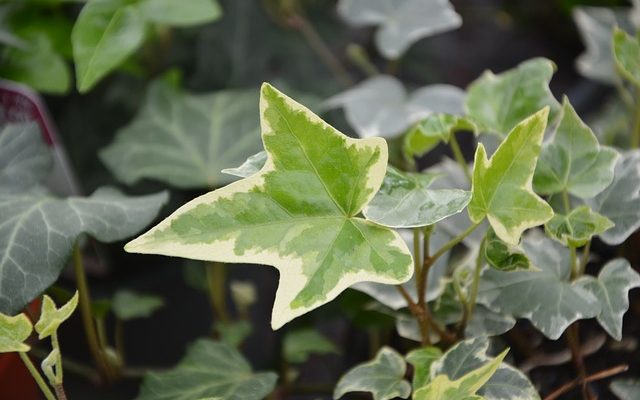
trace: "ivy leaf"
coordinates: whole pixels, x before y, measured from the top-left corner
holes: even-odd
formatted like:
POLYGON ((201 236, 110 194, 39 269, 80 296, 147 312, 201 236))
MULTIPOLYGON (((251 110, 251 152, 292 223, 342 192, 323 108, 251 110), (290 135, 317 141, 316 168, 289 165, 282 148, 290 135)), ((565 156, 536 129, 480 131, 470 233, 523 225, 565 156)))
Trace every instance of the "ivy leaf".
POLYGON ((467 131, 476 132, 478 128, 469 118, 442 113, 435 113, 428 116, 423 120, 416 124, 405 136, 403 142, 403 155, 407 161, 414 163, 416 158, 423 156, 430 151, 441 142, 448 143, 451 135, 459 131, 467 131))
POLYGON ((35 330, 39 335, 39 339, 41 340, 54 334, 62 323, 68 319, 75 310, 78 304, 79 291, 76 291, 72 298, 65 304, 61 307, 57 308, 53 300, 49 296, 45 294, 43 298, 40 317, 35 326, 35 330))
POLYGON ((556 67, 550 60, 542 58, 535 58, 522 63, 515 68, 496 75, 490 71, 486 72, 469 86, 465 105, 468 115, 478 124, 481 131, 503 135, 509 132, 524 119, 530 116, 545 106, 549 106, 549 119, 553 120, 559 110, 559 104, 552 94, 548 86, 556 67))
MULTIPOLYGON (((493 359, 486 354, 490 345, 487 337, 480 337, 460 342, 448 350, 442 358, 432 364, 430 377, 434 378, 439 375, 444 375, 453 380, 459 379, 469 373, 485 365, 493 359)), ((477 393, 487 400, 515 400, 519 399, 536 400, 540 398, 533 385, 523 373, 503 361, 488 381, 477 393)))
POLYGON ((507 243, 498 238, 493 229, 489 229, 487 233, 485 246, 484 249, 484 256, 489 265, 494 268, 501 271, 525 270, 532 268, 528 258, 518 246, 514 246, 507 243))
POLYGON ((239 347, 250 335, 252 331, 251 325, 248 321, 240 320, 241 321, 229 322, 217 321, 215 325, 215 330, 219 335, 221 340, 235 347, 239 347))
POLYGON ((627 260, 619 258, 608 262, 602 269, 599 274, 597 279, 591 276, 584 276, 576 281, 584 289, 592 294, 599 302, 601 306, 597 319, 600 324, 612 337, 618 341, 622 339, 622 333, 623 317, 629 306, 628 293, 631 289, 640 287, 640 275, 632 268, 627 260))
POLYGON ((393 284, 405 282, 412 274, 412 262, 409 250, 398 234, 391 230, 356 217, 380 187, 386 170, 387 150, 383 139, 351 139, 341 134, 310 111, 265 83, 261 95, 262 136, 268 156, 267 164, 258 174, 204 195, 188 203, 150 231, 128 244, 125 249, 130 252, 161 254, 213 261, 258 263, 274 265, 280 272, 280 281, 272 314, 272 328, 277 329, 292 319, 330 301, 346 288, 358 282, 365 281, 393 284))
POLYGON ((616 65, 622 75, 636 86, 640 86, 640 44, 637 38, 631 36, 619 28, 615 28, 613 32, 613 52, 616 65))
POLYGON ((128 197, 111 188, 100 188, 89 197, 74 197, 59 199, 49 195, 40 189, 21 193, 0 193, 0 279, 0 312, 16 313, 55 282, 70 256, 76 240, 84 232, 103 242, 111 242, 124 239, 138 232, 152 221, 168 198, 165 192, 146 196, 128 197), (41 244, 34 247, 33 243, 41 244))
MULTIPOLYGON (((481 304, 476 304, 472 315, 465 329, 465 338, 471 338, 485 336, 499 336, 511 330, 515 326, 516 321, 513 317, 494 312, 481 304)), ((460 317, 456 320, 459 321, 460 317)))
POLYGON ((389 400, 397 397, 404 398, 408 398, 411 393, 411 385, 404 378, 406 370, 406 363, 402 356, 392 349, 385 346, 379 350, 375 358, 371 361, 357 366, 349 371, 340 379, 335 388, 333 398, 338 399, 350 392, 359 391, 370 392, 373 396, 373 400, 389 400))
POLYGON ((522 241, 525 253, 537 270, 503 272, 492 269, 485 269, 481 276, 478 297, 478 302, 499 313, 527 319, 546 336, 553 340, 558 339, 566 328, 576 320, 595 317, 600 311, 597 299, 577 284, 570 282, 570 263, 568 250, 558 243, 541 235, 529 235, 522 241))
POLYGON ((640 152, 634 151, 622 155, 618 160, 614 172, 614 180, 607 188, 595 197, 586 201, 592 210, 607 217, 615 224, 613 228, 607 230, 600 234, 600 238, 609 245, 618 245, 624 242, 640 225, 640 152))
POLYGON ((284 356, 287 361, 291 363, 305 363, 311 354, 321 354, 338 353, 334 344, 318 332, 312 329, 304 329, 290 332, 285 336, 283 345, 284 349, 284 356))
POLYGON ((498 238, 512 245, 518 244, 522 232, 529 228, 543 224, 553 217, 553 209, 532 191, 532 180, 546 125, 549 109, 545 108, 517 125, 500 145, 489 161, 484 146, 480 143, 476 149, 472 188, 472 198, 468 206, 469 218, 475 223, 480 223, 486 216, 498 238))
POLYGON ((139 318, 147 318, 164 305, 164 301, 161 297, 153 295, 142 294, 129 290, 118 290, 114 296, 111 305, 114 313, 120 320, 129 320, 139 318))
POLYGON ((589 127, 581 120, 565 96, 563 103, 563 114, 559 125, 552 140, 544 144, 536 169, 533 182, 536 192, 547 195, 568 191, 567 192, 581 198, 592 198, 611 184, 614 174, 614 167, 619 154, 613 149, 599 145, 596 137, 589 127))
POLYGON ((438 176, 434 174, 426 174, 402 172, 388 165, 386 174, 380 189, 363 212, 366 218, 381 225, 396 228, 404 228, 421 227, 433 224, 450 216, 461 212, 470 201, 471 195, 469 191, 452 189, 432 190, 427 189, 438 176))
POLYGON ((610 386, 611 391, 621 400, 637 400, 640 396, 640 380, 636 379, 617 379, 612 382, 610 386))
POLYGON ((462 114, 465 92, 456 87, 449 85, 432 85, 423 87, 408 95, 402 83, 392 76, 383 75, 370 78, 350 89, 328 99, 324 105, 329 108, 344 107, 347 121, 360 137, 397 137, 412 125, 434 112, 440 112, 454 114, 462 114))
POLYGON ((567 215, 555 214, 554 217, 545 224, 545 230, 549 236, 557 240, 566 246, 579 247, 583 246, 590 240, 592 236, 602 233, 614 226, 613 222, 607 218, 593 211, 587 206, 581 206, 574 209, 567 215))
POLYGON ((439 348, 431 346, 422 347, 412 351, 406 355, 406 359, 414 368, 414 372, 412 386, 414 391, 427 385, 430 380, 430 370, 433 363, 442 357, 443 353, 439 348))
POLYGON ((0 192, 18 192, 29 188, 43 181, 49 173, 52 161, 47 145, 42 141, 40 131, 36 122, 31 123, 9 124, 4 126, 0 132, 0 192))
POLYGON ((174 0, 143 0, 139 6, 143 15, 148 21, 175 26, 188 26, 200 24, 207 22, 213 21, 221 17, 222 11, 216 0, 191 0, 186 3, 181 3, 174 0))
POLYGON ((398 59, 414 43, 420 39, 457 28, 462 24, 461 17, 457 14, 448 0, 381 0, 373 2, 368 0, 341 0, 338 4, 338 12, 340 16, 353 26, 358 27, 374 25, 379 27, 375 36, 376 46, 386 59, 398 59))
POLYGON ((206 339, 200 339, 189 347, 185 356, 175 368, 169 371, 156 373, 152 372, 146 373, 137 400, 164 400, 197 399, 205 397, 218 397, 228 400, 262 400, 274 389, 277 378, 276 374, 272 372, 254 373, 249 364, 236 349, 226 343, 216 342, 206 339))
POLYGON ((267 159, 267 154, 265 151, 261 151, 247 158, 240 166, 233 168, 226 168, 221 171, 222 173, 242 178, 247 178, 259 172, 263 168, 266 163, 267 159))
POLYGON ((159 180, 179 188, 210 188, 227 184, 235 179, 220 172, 226 166, 239 164, 262 148, 258 131, 258 105, 255 99, 255 90, 233 91, 224 91, 203 95, 195 95, 184 93, 161 82, 156 82, 149 88, 144 105, 132 123, 119 131, 114 142, 100 152, 101 159, 120 181, 131 185, 144 177, 159 180))
POLYGON ((19 352, 27 352, 30 350, 30 346, 24 343, 32 333, 33 327, 28 317, 24 314, 19 314, 15 316, 8 316, 0 312, 0 353, 19 352))

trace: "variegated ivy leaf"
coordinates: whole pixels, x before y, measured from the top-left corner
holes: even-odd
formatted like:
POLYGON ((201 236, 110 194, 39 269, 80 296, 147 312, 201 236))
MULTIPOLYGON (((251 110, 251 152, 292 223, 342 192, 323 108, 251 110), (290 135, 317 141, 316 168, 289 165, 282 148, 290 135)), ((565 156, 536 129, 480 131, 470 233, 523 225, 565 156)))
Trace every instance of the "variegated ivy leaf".
POLYGON ((475 223, 479 223, 486 217, 499 238, 512 245, 518 244, 522 232, 529 228, 543 224, 554 216, 552 208, 532 191, 532 180, 546 125, 549 109, 545 108, 532 116, 519 123, 508 135, 489 160, 483 145, 479 144, 476 150, 472 186, 472 198, 468 206, 469 218, 475 223))
POLYGON ((587 206, 581 206, 574 209, 567 215, 557 214, 545 224, 545 230, 550 237, 557 240, 567 246, 580 247, 586 244, 595 235, 600 234, 613 227, 613 222, 607 218, 593 211, 587 206))
POLYGON ((471 195, 469 191, 450 189, 432 190, 428 189, 431 184, 438 176, 434 174, 412 173, 399 171, 389 165, 381 187, 363 212, 366 218, 381 225, 397 228, 407 228, 428 226, 463 210, 470 201, 471 195))
POLYGON ((497 270, 508 271, 527 269, 531 269, 531 264, 528 258, 518 246, 511 245, 498 238, 493 229, 488 229, 485 241, 484 252, 484 256, 489 265, 497 270))
POLYGON ((114 142, 100 152, 101 159, 119 180, 130 185, 144 178, 156 179, 180 188, 210 188, 227 184, 235 179, 220 172, 223 168, 239 164, 262 148, 259 135, 257 93, 253 90, 231 90, 202 95, 194 95, 182 92, 158 80, 151 86, 142 109, 131 123, 118 132, 114 142))
POLYGON ((416 90, 408 96, 402 82, 391 76, 383 75, 370 78, 348 90, 330 98, 325 102, 325 106, 330 108, 343 107, 350 126, 362 137, 374 137, 378 136, 390 138, 398 136, 412 125, 434 112, 440 112, 454 114, 463 114, 464 91, 454 86, 441 84, 426 86, 416 90))
POLYGON ((576 320, 595 317, 601 311, 597 299, 578 284, 570 282, 570 262, 568 249, 541 234, 539 235, 529 235, 522 241, 525 253, 536 269, 532 270, 504 272, 489 268, 484 270, 481 276, 478 297, 478 301, 497 312, 519 318, 526 318, 547 337, 554 340, 558 339, 567 327, 576 320))
POLYGON ((446 375, 437 375, 424 387, 415 390, 413 398, 416 400, 431 400, 436 399, 459 400, 484 400, 485 398, 476 394, 489 380, 494 375, 501 364, 508 351, 508 348, 498 356, 479 367, 465 374, 458 379, 452 380, 446 375))
POLYGON ((49 175, 52 160, 46 144, 42 141, 40 131, 36 122, 31 123, 11 124, 5 125, 0 132, 0 192, 18 192, 29 188, 43 181, 49 175))
POLYGON ((33 329, 31 322, 25 314, 19 314, 15 316, 10 316, 0 313, 0 353, 17 352, 27 352, 30 350, 30 346, 24 343, 31 334, 33 329))
POLYGON ((57 308, 53 300, 47 295, 43 296, 40 318, 35 325, 35 329, 41 340, 56 333, 59 326, 70 317, 75 310, 78 304, 79 291, 76 291, 72 298, 60 308, 57 308))
POLYGON ((431 379, 430 374, 431 364, 441 358, 443 354, 439 348, 431 346, 422 347, 412 351, 406 355, 406 361, 414 367, 414 371, 412 385, 414 391, 427 385, 431 379))
POLYGON ((627 260, 619 258, 608 262, 602 269, 597 278, 590 276, 585 276, 576 281, 579 285, 598 299, 601 307, 597 319, 600 324, 611 336, 617 340, 622 340, 622 333, 623 317, 629 306, 628 293, 631 289, 640 287, 640 275, 632 268, 627 260))
POLYGON ((640 396, 640 379, 617 379, 611 383, 610 388, 613 393, 621 400, 637 400, 640 396))
POLYGON ((212 341, 207 339, 200 339, 189 347, 185 356, 175 368, 166 372, 146 372, 140 392, 136 400, 171 400, 194 399, 218 397, 228 400, 262 400, 274 389, 278 375, 272 372, 253 372, 250 365, 236 349, 225 343, 212 341))
POLYGON ((290 332, 286 334, 283 344, 284 354, 285 359, 291 363, 305 363, 311 354, 323 354, 338 353, 337 349, 333 343, 320 333, 313 329, 304 329, 290 332))
POLYGON ((280 270, 280 282, 272 314, 272 326, 275 330, 294 318, 330 301, 352 284, 363 281, 397 284, 408 280, 412 273, 412 262, 408 248, 396 232, 356 217, 380 187, 386 170, 387 150, 384 140, 375 138, 359 140, 346 137, 304 107, 265 83, 261 93, 262 136, 268 156, 267 163, 259 173, 191 201, 147 233, 128 244, 125 249, 131 252, 161 254, 213 261, 270 264, 280 270))
POLYGON ((112 309, 117 318, 123 320, 127 320, 139 318, 147 318, 164 305, 164 301, 161 297, 153 295, 143 294, 134 291, 122 289, 116 292, 112 300, 112 309))
POLYGON ((622 76, 637 86, 640 86, 640 44, 637 38, 631 36, 619 28, 615 28, 613 34, 613 52, 616 65, 622 76))
POLYGON ((592 198, 611 184, 614 174, 614 167, 619 154, 613 149, 599 145, 597 138, 591 130, 579 117, 565 96, 563 103, 562 119, 552 139, 544 144, 537 165, 534 177, 534 187, 537 193, 549 195, 565 191, 580 198, 592 198))
POLYGON ((420 39, 457 28, 462 24, 461 18, 455 11, 449 0, 380 0, 376 1, 364 0, 341 0, 338 4, 338 13, 350 24, 357 27, 374 25, 378 27, 375 37, 376 46, 386 59, 397 59, 414 43, 420 39))
POLYGON ((607 217, 616 225, 612 228, 607 230, 600 234, 600 238, 609 245, 618 245, 625 241, 633 232, 640 227, 640 151, 633 151, 622 155, 618 160, 614 172, 614 180, 607 188, 595 197, 586 201, 592 210, 607 217))
POLYGON ((415 158, 419 158, 430 151, 441 142, 448 143, 452 134, 454 134, 458 131, 467 131, 476 132, 478 127, 469 119, 464 117, 443 113, 435 113, 428 116, 423 120, 417 123, 405 136, 403 142, 403 154, 406 160, 411 163, 415 163, 415 158))
POLYGON ((337 400, 349 392, 370 392, 375 400, 389 400, 397 397, 404 398, 408 398, 411 393, 411 385, 404 378, 406 370, 406 363, 402 356, 392 349, 388 347, 382 347, 372 361, 361 364, 352 369, 342 376, 334 389, 333 398, 337 400))
MULTIPOLYGON (((459 379, 469 373, 491 362, 492 358, 487 355, 489 347, 489 340, 484 336, 460 342, 451 348, 438 360, 431 365, 431 379, 439 375, 444 375, 453 380, 459 379)), ((533 400, 539 400, 540 398, 533 385, 523 373, 503 361, 488 381, 479 389, 478 394, 487 400, 518 400, 522 399, 533 400)))
POLYGON ((265 164, 267 160, 267 154, 265 151, 261 151, 247 158, 240 166, 233 168, 226 168, 221 171, 222 173, 242 178, 246 178, 251 176, 257 173, 262 169, 265 164))

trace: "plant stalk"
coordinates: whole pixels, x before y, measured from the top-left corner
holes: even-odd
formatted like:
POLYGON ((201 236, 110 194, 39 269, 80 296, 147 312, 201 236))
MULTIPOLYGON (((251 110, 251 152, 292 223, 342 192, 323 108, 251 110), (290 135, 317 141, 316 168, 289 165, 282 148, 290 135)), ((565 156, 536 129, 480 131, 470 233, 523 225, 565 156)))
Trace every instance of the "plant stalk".
POLYGON ((582 395, 585 400, 597 400, 591 389, 588 385, 588 381, 586 381, 587 373, 582 354, 579 335, 579 326, 577 322, 575 322, 566 331, 565 335, 570 348, 574 365, 578 374, 578 378, 582 384, 582 395))
POLYGON ((429 262, 432 264, 443 255, 452 248, 463 240, 475 230, 481 223, 474 223, 467 228, 467 229, 451 240, 443 245, 439 250, 434 253, 434 255, 428 258, 429 262))
MULTIPOLYGON (((634 118, 633 137, 632 135, 631 146, 632 148, 636 148, 640 147, 640 98, 635 105, 634 118)), ((636 92, 640 91, 640 88, 636 91, 636 92)))
POLYGON ((422 341, 422 346, 427 346, 431 345, 429 333, 429 323, 427 320, 427 316, 423 309, 418 306, 411 298, 404 287, 401 285, 397 285, 395 286, 407 303, 409 309, 412 314, 417 320, 421 335, 422 341))
POLYGON ((54 386, 58 385, 62 386, 63 378, 62 354, 60 347, 58 338, 57 331, 54 331, 51 336, 51 341, 53 349, 58 351, 59 357, 56 358, 56 369, 55 374, 56 382, 51 384, 55 385, 54 386))
POLYGON ((211 304, 214 312, 214 317, 218 320, 227 323, 231 321, 230 317, 227 310, 226 295, 226 267, 223 263, 215 262, 207 263, 207 276, 208 286, 211 304))
POLYGON ((20 351, 18 354, 41 390, 45 396, 47 400, 56 400, 55 396, 49 387, 44 380, 40 373, 33 364, 26 353, 20 351))
POLYGON ((450 149, 451 149, 455 159, 461 166, 469 182, 472 182, 472 174, 462 152, 456 137, 455 132, 450 135, 449 145, 450 149))
MULTIPOLYGON (((473 279, 471 284, 468 302, 469 309, 467 314, 469 318, 471 318, 475 309, 477 299, 480 277, 482 270, 483 265, 485 248, 486 244, 486 235, 481 242, 477 259, 474 271, 473 279)), ((465 321, 465 325, 469 321, 465 321)))

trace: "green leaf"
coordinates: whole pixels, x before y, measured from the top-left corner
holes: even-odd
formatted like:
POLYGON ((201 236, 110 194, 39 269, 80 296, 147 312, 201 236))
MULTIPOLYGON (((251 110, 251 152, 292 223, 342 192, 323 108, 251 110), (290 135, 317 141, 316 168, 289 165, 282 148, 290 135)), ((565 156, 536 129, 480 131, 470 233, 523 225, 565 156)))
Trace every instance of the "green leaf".
POLYGON ((484 257, 491 267, 501 271, 510 271, 526 269, 530 269, 531 265, 529 260, 522 250, 518 246, 514 246, 507 243, 498 238, 493 229, 488 229, 484 250, 484 257))
POLYGON ((386 174, 380 189, 363 212, 367 219, 384 226, 399 228, 421 227, 433 224, 450 216, 461 212, 470 201, 471 195, 469 191, 452 189, 436 190, 427 189, 438 176, 434 174, 427 174, 403 172, 388 165, 386 174))
POLYGON ((480 143, 476 149, 472 188, 472 198, 468 206, 469 218, 475 223, 479 223, 486 217, 499 238, 512 245, 518 244, 522 232, 529 228, 543 224, 553 217, 553 209, 532 191, 532 180, 544 133, 549 109, 545 108, 517 125, 500 145, 489 161, 484 146, 480 143))
POLYGON ((628 293, 631 289, 640 287, 640 275, 632 268, 627 260, 618 258, 608 262, 602 269, 597 278, 590 276, 585 276, 576 281, 584 289, 592 294, 599 302, 601 306, 597 319, 600 324, 612 337, 618 341, 622 339, 622 335, 623 317, 629 307, 628 293))
POLYGON ((290 332, 285 336, 283 345, 284 349, 284 356, 287 361, 291 363, 305 363, 311 354, 322 354, 337 353, 338 351, 333 343, 314 329, 304 329, 290 332))
POLYGON ((559 110, 559 104, 552 94, 548 86, 556 66, 549 60, 542 58, 535 58, 522 63, 515 68, 497 75, 488 70, 469 86, 465 106, 468 114, 479 126, 481 131, 498 134, 503 136, 509 132, 519 123, 545 106, 549 106, 549 119, 553 120, 559 110))
POLYGON ((60 352, 56 347, 41 361, 41 368, 44 374, 47 378, 52 386, 58 385, 62 384, 62 380, 58 373, 56 373, 56 367, 61 364, 61 356, 60 352))
POLYGON ((592 236, 602 233, 614 226, 613 222, 607 218, 593 211, 587 206, 581 206, 574 209, 567 215, 555 214, 554 217, 545 224, 545 230, 549 236, 557 240, 566 246, 581 247, 591 240, 592 236))
POLYGON ((403 143, 403 154, 406 160, 411 163, 415 163, 415 158, 419 158, 430 151, 441 142, 448 143, 452 134, 454 134, 459 131, 470 131, 475 133, 478 129, 474 123, 468 118, 442 113, 435 113, 428 116, 423 120, 418 123, 404 136, 403 143))
POLYGON ((120 320, 129 320, 139 318, 147 318, 160 308, 164 306, 164 302, 162 298, 158 296, 138 293, 139 292, 123 289, 116 292, 112 300, 111 306, 114 313, 120 320))
POLYGON ((262 400, 274 389, 277 378, 276 374, 272 372, 254 373, 249 364, 236 349, 226 343, 216 342, 201 338, 189 347, 186 355, 175 368, 167 372, 156 373, 152 372, 146 373, 137 400, 165 400, 198 399, 205 397, 218 397, 228 400, 262 400))
POLYGON ((29 319, 25 314, 21 314, 14 316, 8 316, 0 312, 0 353, 19 352, 27 352, 30 350, 30 346, 24 343, 31 334, 33 328, 29 319))
POLYGON ((72 298, 65 304, 61 307, 57 308, 53 300, 46 294, 43 297, 40 317, 35 326, 35 330, 39 335, 39 339, 41 340, 56 333, 59 326, 70 317, 75 310, 78 304, 79 291, 76 291, 72 298))
POLYGON ((567 192, 581 198, 592 198, 611 184, 614 176, 614 167, 619 154, 613 149, 599 145, 596 137, 589 127, 581 120, 565 96, 563 103, 563 114, 559 125, 552 140, 544 144, 536 169, 533 183, 537 193, 548 195, 558 193, 567 192))
POLYGON ((614 28, 613 37, 613 52, 616 65, 622 76, 637 86, 640 86, 640 43, 637 38, 631 36, 624 31, 618 28, 614 28))
POLYGON ((617 379, 611 383, 610 388, 613 393, 621 400, 637 400, 640 396, 640 379, 617 379))
POLYGON ((242 178, 246 178, 251 176, 259 172, 264 166, 267 160, 267 154, 265 151, 261 151, 247 158, 240 166, 233 168, 226 168, 221 171, 222 173, 242 178))
POLYGON ((412 386, 414 391, 428 384, 430 380, 430 371, 432 363, 441 358, 443 354, 441 350, 437 347, 427 346, 412 351, 406 355, 406 361, 414 366, 414 372, 412 386))
POLYGON ((143 0, 139 5, 140 11, 145 19, 153 22, 175 26, 190 26, 210 22, 219 19, 222 15, 222 11, 216 0, 190 0, 186 2, 178 2, 174 0, 143 0))
POLYGON ((47 146, 43 141, 37 123, 32 123, 9 124, 5 125, 0 132, 0 192, 17 192, 25 190, 43 181, 49 173, 52 163, 52 159, 47 146))
MULTIPOLYGON (((487 355, 489 347, 489 340, 485 336, 460 342, 451 348, 437 361, 432 364, 430 377, 434 378, 439 375, 444 375, 452 380, 456 380, 492 361, 492 358, 487 355)), ((477 393, 487 400, 518 400, 522 399, 533 400, 539 400, 540 398, 533 385, 523 373, 503 361, 491 377, 477 393)))
POLYGON ((373 396, 373 400, 389 400, 397 397, 404 398, 408 398, 411 393, 411 385, 404 378, 406 370, 406 363, 402 356, 392 349, 388 347, 383 347, 378 352, 376 356, 372 361, 358 365, 343 375, 337 384, 334 391, 333 398, 338 399, 350 392, 359 391, 370 392, 373 396))
POLYGON ((211 188, 229 183, 235 179, 220 172, 223 168, 241 163, 249 156, 261 150, 258 121, 258 105, 255 97, 257 92, 253 90, 220 91, 212 94, 194 95, 182 92, 159 81, 152 84, 148 92, 142 109, 131 123, 118 132, 114 142, 100 152, 101 159, 120 181, 131 185, 144 177, 162 181, 179 188, 211 188))
POLYGON ((151 222, 167 199, 165 192, 146 196, 128 197, 111 188, 101 188, 88 197, 72 197, 65 199, 58 199, 39 189, 21 193, 0 193, 0 286, 0 312, 11 313, 17 312, 56 281, 61 271, 65 267, 77 239, 82 233, 86 233, 102 242, 113 242, 132 236, 151 222))
POLYGON ((252 332, 252 326, 248 321, 240 320, 242 321, 228 322, 219 321, 215 323, 215 331, 220 335, 220 340, 229 344, 235 347, 239 347, 250 335, 252 332))
POLYGON ((185 205, 150 231, 128 244, 125 249, 130 252, 171 255, 212 261, 254 263, 274 265, 280 272, 280 281, 272 314, 272 327, 276 329, 293 319, 332 300, 345 289, 358 282, 365 281, 395 284, 408 280, 412 274, 412 262, 408 248, 396 232, 356 217, 380 187, 386 170, 387 150, 383 139, 351 139, 341 134, 310 111, 267 84, 263 84, 261 99, 262 136, 268 156, 267 164, 259 173, 202 196, 185 205))
POLYGON ((73 28, 71 37, 77 77, 77 88, 82 93, 86 92, 111 71, 121 64, 139 48, 143 41, 145 34, 145 21, 137 5, 123 0, 93 0, 86 3, 83 7, 73 28))
POLYGON ((633 151, 622 155, 618 160, 614 172, 614 180, 607 188, 595 197, 586 201, 592 210, 610 219, 616 226, 600 234, 600 238, 609 245, 618 245, 622 243, 635 231, 640 227, 640 151, 633 151))
POLYGON ((595 297, 583 289, 579 284, 570 282, 570 263, 568 249, 556 242, 541 235, 530 235, 522 242, 525 253, 537 270, 503 272, 490 268, 483 271, 479 285, 478 302, 499 313, 527 319, 546 336, 553 340, 558 339, 566 328, 576 320, 595 317, 599 312, 600 307, 595 297))
POLYGON ((359 27, 374 25, 378 27, 375 36, 376 46, 386 59, 398 59, 413 43, 423 38, 458 28, 462 23, 461 17, 457 14, 448 0, 429 1, 425 0, 405 0, 401 1, 387 0, 372 1, 368 0, 341 0, 338 4, 338 14, 352 26, 359 27))

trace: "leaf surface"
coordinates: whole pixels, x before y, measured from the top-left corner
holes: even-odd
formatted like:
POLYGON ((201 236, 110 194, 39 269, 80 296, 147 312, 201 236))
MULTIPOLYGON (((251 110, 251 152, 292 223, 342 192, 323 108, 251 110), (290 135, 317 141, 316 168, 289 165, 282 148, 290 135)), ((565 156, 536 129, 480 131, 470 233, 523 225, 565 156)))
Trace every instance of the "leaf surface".
POLYGON ((222 173, 242 178, 246 178, 256 174, 263 168, 267 160, 267 154, 264 150, 257 153, 248 157, 242 164, 237 167, 231 168, 226 168, 221 171, 222 173))
POLYGON ((549 236, 557 240, 566 246, 579 247, 583 246, 595 235, 600 234, 613 227, 613 222, 607 218, 599 214, 594 212, 587 206, 581 206, 574 209, 567 215, 557 214, 545 224, 545 230, 549 236))
POLYGON ((188 26, 200 24, 213 21, 221 17, 222 11, 216 0, 190 0, 187 2, 177 2, 174 0, 143 0, 139 6, 142 14, 146 20, 174 26, 188 26))
POLYGON ((23 123, 19 124, 6 124, 0 132, 0 192, 18 192, 29 188, 44 180, 50 172, 52 161, 47 145, 42 141, 40 131, 36 123, 23 123))
POLYGON ((57 308, 53 300, 48 295, 44 295, 43 298, 40 317, 35 325, 35 329, 38 334, 40 340, 50 336, 57 331, 58 327, 72 315, 78 304, 79 294, 77 290, 70 300, 61 307, 57 308))
POLYGON ((640 43, 637 38, 632 37, 624 31, 618 28, 615 28, 613 34, 613 52, 616 65, 619 70, 624 77, 635 85, 640 87, 640 43))
POLYGON ((612 382, 610 386, 611 391, 621 400, 637 400, 640 396, 640 379, 617 379, 612 382))
POLYGON ((24 343, 29 337, 33 329, 31 322, 25 314, 19 314, 15 316, 10 316, 0 313, 0 353, 19 352, 27 352, 30 350, 30 346, 24 343))
POLYGON ((111 305, 113 311, 116 316, 122 320, 127 320, 139 318, 147 318, 164 305, 164 301, 161 297, 153 295, 143 294, 129 290, 123 289, 117 291, 114 296, 111 305))
POLYGON ((337 349, 333 343, 314 329, 303 329, 290 332, 285 336, 283 345, 284 349, 284 355, 287 361, 294 363, 305 363, 311 354, 322 354, 337 353, 337 349))
POLYGON ((444 113, 435 113, 428 116, 423 120, 417 123, 405 136, 403 140, 403 152, 405 159, 412 163, 418 158, 426 154, 441 142, 448 143, 452 134, 454 134, 458 131, 470 131, 475 133, 477 129, 476 125, 468 118, 444 113))
POLYGON ((504 242, 498 238, 492 228, 487 233, 486 241, 484 249, 484 256, 489 265, 497 270, 504 271, 509 271, 527 269, 531 268, 530 260, 518 246, 514 246, 504 242))
POLYGON ((414 373, 412 382, 412 386, 414 391, 428 384, 431 378, 430 375, 430 371, 432 363, 441 358, 443 354, 439 348, 431 346, 427 346, 416 349, 408 353, 405 358, 414 368, 414 373))

